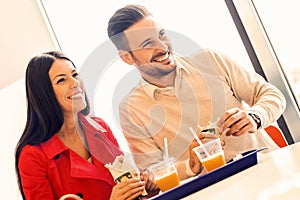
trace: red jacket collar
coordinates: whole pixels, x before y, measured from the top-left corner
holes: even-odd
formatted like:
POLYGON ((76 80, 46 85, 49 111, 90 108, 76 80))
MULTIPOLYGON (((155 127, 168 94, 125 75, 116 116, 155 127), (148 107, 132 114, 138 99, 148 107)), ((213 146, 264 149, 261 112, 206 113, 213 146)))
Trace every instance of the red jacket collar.
POLYGON ((98 161, 104 164, 111 163, 114 161, 117 156, 123 154, 122 150, 121 150, 116 142, 112 140, 113 134, 109 131, 111 130, 106 130, 104 127, 89 116, 79 115, 84 130, 86 135, 86 138, 90 153, 91 153, 92 157, 96 158, 98 161))
POLYGON ((60 139, 56 133, 54 136, 47 141, 42 143, 41 142, 41 146, 46 155, 48 159, 52 159, 55 156, 63 152, 63 151, 70 150, 65 145, 60 139))
POLYGON ((41 143, 41 147, 45 153, 48 159, 51 159, 65 151, 68 151, 70 158, 71 176, 75 177, 84 178, 92 178, 96 179, 103 180, 113 185, 115 184, 113 179, 108 169, 104 167, 105 164, 113 161, 117 155, 123 154, 117 145, 112 142, 107 138, 105 133, 108 132, 101 125, 96 122, 99 126, 92 125, 88 118, 88 121, 84 115, 80 115, 80 119, 83 127, 92 156, 93 164, 92 164, 80 157, 74 152, 67 147, 60 139, 57 134, 56 134, 46 142, 41 143), (98 168, 98 170, 92 169, 94 168, 98 168))

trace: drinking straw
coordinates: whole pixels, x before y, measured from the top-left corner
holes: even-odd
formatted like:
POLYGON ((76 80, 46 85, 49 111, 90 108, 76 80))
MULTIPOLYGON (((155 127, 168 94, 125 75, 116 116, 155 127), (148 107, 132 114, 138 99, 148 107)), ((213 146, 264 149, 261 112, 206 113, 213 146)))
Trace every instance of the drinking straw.
POLYGON ((165 161, 167 162, 169 160, 168 149, 168 144, 166 136, 164 139, 165 153, 165 161))
POLYGON ((209 153, 208 152, 199 138, 195 132, 192 128, 191 126, 189 129, 193 135, 195 139, 196 139, 200 146, 202 146, 204 151, 208 157, 209 155, 209 153))

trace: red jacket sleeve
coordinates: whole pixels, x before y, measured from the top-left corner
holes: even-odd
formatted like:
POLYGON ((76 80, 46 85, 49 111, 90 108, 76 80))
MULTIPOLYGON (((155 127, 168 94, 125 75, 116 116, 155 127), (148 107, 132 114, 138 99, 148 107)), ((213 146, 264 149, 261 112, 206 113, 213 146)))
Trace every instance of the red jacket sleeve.
POLYGON ((26 199, 35 200, 54 200, 53 193, 50 184, 49 180, 47 178, 47 169, 48 159, 39 146, 33 146, 27 145, 22 149, 19 159, 19 165, 18 165, 20 173, 21 181, 23 189, 26 199))

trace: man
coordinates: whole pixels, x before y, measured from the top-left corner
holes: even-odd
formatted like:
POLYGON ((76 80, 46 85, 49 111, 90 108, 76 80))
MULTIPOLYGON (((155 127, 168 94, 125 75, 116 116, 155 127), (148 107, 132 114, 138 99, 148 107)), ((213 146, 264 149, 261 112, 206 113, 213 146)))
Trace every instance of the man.
POLYGON ((168 140, 169 155, 176 159, 176 166, 181 180, 200 173, 202 169, 201 165, 191 150, 195 143, 189 129, 197 129, 198 125, 205 127, 211 122, 216 122, 220 128, 225 145, 225 157, 227 161, 239 153, 253 149, 266 146, 271 150, 278 148, 263 129, 276 120, 283 113, 285 106, 285 99, 280 91, 257 74, 247 71, 222 54, 209 50, 204 50, 187 57, 183 57, 175 55, 165 31, 155 20, 151 14, 143 6, 135 5, 129 5, 120 9, 109 19, 108 30, 109 37, 117 48, 121 59, 128 64, 136 66, 141 76, 141 81, 120 104, 120 118, 123 131, 138 166, 143 170, 164 159, 164 137, 168 140))

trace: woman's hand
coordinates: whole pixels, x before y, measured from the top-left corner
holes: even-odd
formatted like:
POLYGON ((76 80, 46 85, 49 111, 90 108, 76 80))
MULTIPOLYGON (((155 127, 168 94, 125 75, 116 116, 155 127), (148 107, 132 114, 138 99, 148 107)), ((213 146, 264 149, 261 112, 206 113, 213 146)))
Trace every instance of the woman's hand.
POLYGON ((118 184, 113 187, 111 195, 110 200, 114 200, 118 199, 119 200, 132 200, 142 195, 143 191, 145 188, 145 182, 138 178, 133 178, 125 180, 118 184))

